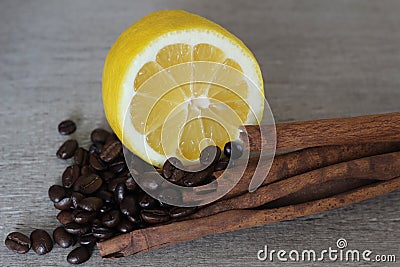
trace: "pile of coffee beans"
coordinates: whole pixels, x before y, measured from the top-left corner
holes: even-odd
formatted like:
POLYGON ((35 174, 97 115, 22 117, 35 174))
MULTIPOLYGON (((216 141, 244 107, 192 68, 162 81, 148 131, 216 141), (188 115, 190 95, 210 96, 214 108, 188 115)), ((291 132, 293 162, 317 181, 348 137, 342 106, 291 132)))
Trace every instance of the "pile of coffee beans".
MULTIPOLYGON (((60 211, 56 217, 60 224, 53 232, 54 242, 64 249, 80 244, 68 254, 67 261, 72 264, 78 264, 86 261, 90 258, 95 244, 121 234, 156 224, 165 223, 171 220, 183 218, 195 212, 196 208, 175 207, 159 201, 149 195, 136 184, 135 179, 141 179, 141 185, 150 190, 156 190, 159 186, 155 181, 155 177, 161 175, 167 180, 178 185, 190 187, 207 184, 215 180, 213 173, 228 167, 231 152, 235 151, 235 159, 242 149, 239 144, 228 142, 224 149, 225 157, 221 159, 221 150, 216 146, 208 146, 201 152, 200 163, 206 166, 202 171, 194 172, 185 172, 181 162, 176 158, 171 158, 166 161, 162 169, 157 169, 137 157, 132 159, 130 172, 123 156, 122 144, 115 134, 103 129, 94 129, 90 135, 91 143, 89 148, 80 147, 78 141, 73 139, 67 140, 63 143, 56 153, 58 158, 70 161, 70 165, 63 171, 60 185, 52 185, 48 191, 49 198, 54 203, 54 207, 60 211)), ((39 256, 52 250, 53 240, 47 232, 38 229, 33 231, 30 237, 18 232, 10 233, 7 237, 5 243, 8 248, 18 253, 27 253, 31 247, 39 256)), ((59 133, 63 135, 68 135, 76 131, 76 124, 69 119, 60 123, 58 127, 59 133)), ((172 190, 163 190, 167 200, 169 195, 175 196, 180 192, 172 190)))

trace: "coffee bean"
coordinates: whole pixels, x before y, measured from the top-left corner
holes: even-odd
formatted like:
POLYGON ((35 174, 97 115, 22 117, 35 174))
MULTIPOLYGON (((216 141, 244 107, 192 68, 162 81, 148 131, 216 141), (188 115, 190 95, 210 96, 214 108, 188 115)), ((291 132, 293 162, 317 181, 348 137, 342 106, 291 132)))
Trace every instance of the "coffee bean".
POLYGON ((166 162, 164 163, 162 171, 165 178, 167 179, 171 178, 175 170, 178 169, 183 170, 183 165, 181 161, 175 157, 170 157, 172 158, 168 158, 166 162))
POLYGON ((79 166, 83 166, 88 164, 89 160, 89 152, 85 149, 81 147, 77 149, 74 155, 74 162, 79 166))
POLYGON ((6 238, 5 243, 6 247, 14 252, 21 254, 27 253, 30 250, 31 244, 29 237, 19 232, 13 232, 9 234, 8 234, 6 238))
POLYGON ((129 220, 131 222, 138 225, 143 222, 142 221, 142 219, 141 221, 140 215, 135 215, 133 216, 125 216, 125 218, 129 220))
POLYGON ((116 141, 109 142, 104 145, 100 153, 100 159, 104 161, 105 162, 111 162, 115 160, 119 155, 122 151, 122 145, 120 141, 118 140, 114 140, 116 141))
POLYGON ((92 142, 95 143, 100 143, 104 144, 111 133, 106 130, 99 128, 94 130, 93 130, 90 137, 92 142))
POLYGON ((60 122, 58 126, 58 132, 63 135, 69 135, 76 131, 76 123, 71 120, 66 120, 61 122, 60 122))
POLYGON ((92 235, 98 239, 108 239, 114 236, 115 234, 114 230, 111 229, 106 227, 94 227, 96 228, 92 228, 92 235))
POLYGON ((141 175, 140 179, 140 183, 143 188, 152 191, 154 191, 160 188, 161 184, 159 183, 162 182, 162 177, 158 174, 159 173, 154 171, 152 172, 146 172, 141 175))
POLYGON ((103 144, 101 143, 96 143, 92 144, 89 148, 89 154, 94 154, 98 155, 100 152, 103 146, 103 144))
POLYGON ((81 193, 86 194, 91 194, 97 191, 101 187, 103 182, 101 178, 101 177, 96 174, 91 174, 84 176, 80 176, 74 185, 74 190, 80 191, 81 193))
POLYGON ((101 159, 95 154, 90 154, 89 159, 89 163, 90 165, 94 170, 101 171, 105 170, 107 167, 105 163, 103 163, 101 159))
POLYGON ((73 203, 71 198, 69 197, 67 197, 63 199, 58 202, 54 203, 54 207, 59 210, 69 210, 72 206, 73 208, 73 203))
POLYGON ((48 193, 49 197, 52 202, 56 203, 69 196, 69 192, 63 187, 58 185, 53 185, 49 188, 48 193))
POLYGON ((125 196, 127 192, 127 189, 125 183, 120 183, 115 187, 114 194, 114 198, 115 202, 119 204, 125 196))
POLYGON ((103 214, 104 213, 106 213, 114 209, 115 207, 115 205, 113 203, 109 202, 110 203, 106 203, 100 208, 99 212, 103 214))
POLYGON ((31 233, 30 237, 32 249, 39 255, 43 255, 51 251, 53 247, 53 242, 50 235, 45 231, 40 229, 36 229, 31 233))
POLYGON ((219 171, 227 169, 229 164, 229 159, 224 159, 226 158, 220 160, 215 164, 214 168, 214 171, 219 171))
POLYGON ((61 145, 56 154, 58 158, 63 159, 68 159, 72 157, 73 157, 75 152, 78 147, 78 142, 75 140, 71 139, 66 141, 61 145))
POLYGON ((87 175, 93 173, 93 170, 90 165, 86 165, 82 167, 81 170, 81 175, 87 175))
POLYGON ((83 224, 88 223, 92 221, 96 218, 97 214, 96 212, 90 212, 79 210, 75 210, 73 213, 73 219, 76 223, 81 224, 83 224))
POLYGON ((67 223, 73 222, 73 216, 72 211, 61 211, 61 213, 60 211, 56 217, 59 222, 64 225, 69 224, 67 223))
POLYGON ((85 246, 81 246, 74 249, 68 254, 67 259, 68 263, 73 264, 80 264, 87 261, 90 258, 91 254, 90 250, 86 247, 85 246))
POLYGON ((144 209, 151 209, 157 207, 159 202, 155 199, 146 194, 143 194, 139 201, 139 206, 144 209))
POLYGON ((99 211, 102 206, 103 206, 103 201, 101 198, 95 197, 88 197, 83 199, 78 203, 78 205, 79 207, 87 211, 99 211))
POLYGON ((110 164, 109 169, 111 172, 112 170, 112 172, 117 174, 122 172, 123 171, 127 168, 126 164, 124 160, 120 160, 115 162, 111 164, 110 164))
POLYGON ((192 187, 201 185, 205 182, 212 172, 207 168, 207 169, 198 172, 194 172, 187 174, 185 178, 183 178, 183 185, 188 187, 192 187))
POLYGON ((112 210, 106 213, 102 216, 102 223, 107 227, 115 227, 120 221, 121 215, 120 217, 120 212, 117 210, 112 210))
POLYGON ((229 142, 225 144, 224 149, 224 153, 228 158, 237 159, 241 157, 243 153, 243 146, 237 142, 229 142))
POLYGON ((104 171, 100 173, 100 175, 106 183, 107 182, 108 182, 112 180, 115 176, 115 174, 113 172, 109 171, 104 171))
POLYGON ((72 186, 78 178, 80 174, 80 167, 77 165, 73 165, 66 168, 62 175, 62 183, 63 187, 67 188, 71 188, 72 186))
POLYGON ((59 226, 61 227, 57 227, 53 232, 53 238, 56 244, 57 243, 60 247, 64 248, 67 248, 73 245, 75 242, 73 235, 69 234, 64 228, 65 227, 59 226))
POLYGON ((115 201, 114 200, 114 194, 112 192, 105 190, 101 190, 96 193, 96 196, 100 198, 105 202, 107 203, 115 201))
POLYGON ((66 232, 67 232, 73 235, 82 235, 87 233, 90 231, 90 227, 89 224, 79 224, 75 222, 73 222, 66 224, 64 227, 66 232))
POLYGON ((221 153, 221 149, 217 146, 208 146, 200 152, 200 163, 205 166, 209 166, 214 164, 220 159, 221 153))
POLYGON ((128 216, 132 216, 137 214, 138 213, 138 209, 137 202, 134 196, 130 195, 128 195, 121 201, 120 205, 120 209, 122 213, 128 216))
POLYGON ((116 227, 117 230, 122 233, 127 233, 133 231, 133 230, 138 227, 136 225, 125 218, 123 218, 116 227))
POLYGON ((128 177, 130 178, 126 179, 125 183, 126 187, 129 191, 133 191, 137 189, 138 187, 138 186, 134 178, 132 177, 128 177))
POLYGON ((173 207, 169 212, 170 217, 175 219, 178 218, 182 218, 194 213, 196 211, 196 207, 173 207))
POLYGON ((80 245, 85 246, 91 247, 95 245, 97 241, 97 237, 96 239, 91 233, 85 235, 79 236, 77 240, 80 245))
POLYGON ((114 192, 117 185, 121 183, 125 183, 128 178, 129 177, 118 177, 113 179, 109 182, 107 187, 109 191, 114 192))
POLYGON ((72 205, 74 209, 78 208, 78 204, 81 200, 85 198, 86 197, 82 194, 78 192, 73 192, 71 195, 72 205))
POLYGON ((154 224, 159 223, 166 222, 170 219, 169 212, 165 210, 159 209, 155 209, 157 210, 142 210, 141 213, 141 218, 146 222, 150 224, 154 224))

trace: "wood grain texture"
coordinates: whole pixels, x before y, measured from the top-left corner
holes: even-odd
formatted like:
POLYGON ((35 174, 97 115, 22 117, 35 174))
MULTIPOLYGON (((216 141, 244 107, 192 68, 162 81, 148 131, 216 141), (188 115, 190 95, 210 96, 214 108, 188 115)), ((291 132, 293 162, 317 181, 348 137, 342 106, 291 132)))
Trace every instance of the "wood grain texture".
MULTIPOLYGON (((66 138, 57 134, 57 123, 63 119, 72 118, 78 123, 78 130, 72 137, 78 138, 83 146, 89 145, 89 133, 94 127, 106 125, 101 102, 101 76, 104 60, 109 48, 122 31, 145 14, 158 9, 185 9, 220 23, 243 40, 252 50, 260 63, 266 81, 266 94, 277 122, 345 117, 399 111, 400 105, 400 2, 396 0, 335 0, 255 0, 251 1, 237 0, 202 1, 195 0, 105 1, 84 0, 62 1, 40 0, 31 1, 15 0, 2 0, 0 4, 0 210, 0 238, 4 239, 9 231, 20 230, 28 234, 33 228, 54 229, 57 225, 55 218, 56 213, 46 194, 49 185, 60 182, 61 173, 68 164, 57 159, 55 153, 58 147, 66 138)), ((376 253, 394 253, 400 259, 400 213, 399 209, 400 193, 395 192, 383 197, 369 200, 362 203, 294 220, 209 237, 112 262, 103 262, 97 252, 84 266, 204 266, 208 265, 223 266, 285 266, 289 264, 259 262, 256 258, 257 251, 267 244, 274 249, 320 249, 335 245, 336 240, 341 237, 346 238, 351 248, 371 249, 376 253)), ((31 252, 26 255, 15 255, 0 244, 0 266, 70 266, 66 261, 67 251, 56 247, 50 254, 40 257, 31 252)), ((333 263, 328 266, 354 266, 354 264, 333 263)), ((356 266, 381 266, 381 264, 360 263, 356 266)), ((321 266, 321 264, 303 263, 302 266, 321 266)))

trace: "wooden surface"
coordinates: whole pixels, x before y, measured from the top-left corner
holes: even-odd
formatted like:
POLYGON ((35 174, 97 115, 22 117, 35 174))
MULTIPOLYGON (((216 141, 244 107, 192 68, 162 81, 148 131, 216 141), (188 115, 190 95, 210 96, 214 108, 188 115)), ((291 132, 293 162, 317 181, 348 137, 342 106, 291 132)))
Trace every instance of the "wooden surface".
MULTIPOLYGON (((104 59, 108 50, 121 31, 141 17, 154 10, 169 8, 185 9, 204 16, 221 24, 238 36, 251 48, 261 65, 266 82, 266 94, 278 122, 373 114, 400 111, 400 2, 395 0, 370 1, 310 1, 304 0, 258 1, 183 1, 105 1, 42 1, 2 0, 0 4, 0 203, 0 236, 3 241, 9 231, 18 230, 28 233, 36 227, 51 231, 57 224, 55 219, 56 211, 48 199, 47 190, 50 185, 60 182, 61 173, 67 165, 55 157, 56 149, 65 138, 58 135, 56 128, 59 121, 70 117, 78 122, 78 130, 74 136, 88 145, 88 135, 93 127, 106 125, 101 102, 101 75, 104 59)), ((111 262, 101 260, 97 250, 86 266, 201 266, 210 265, 233 266, 286 266, 281 262, 258 262, 256 254, 266 244, 272 249, 311 249, 320 250, 335 247, 336 240, 341 237, 347 239, 350 249, 369 249, 378 254, 395 254, 400 262, 400 191, 388 195, 336 210, 285 222, 203 238, 198 240, 111 262)), ((48 255, 38 256, 31 252, 25 255, 15 255, 0 245, 0 266, 67 266, 66 257, 68 251, 57 247, 48 255)), ((373 264, 363 262, 357 266, 396 266, 396 264, 373 264)), ((328 266, 356 266, 354 263, 335 262, 328 266)), ((300 266, 321 266, 321 263, 301 263, 300 266)))

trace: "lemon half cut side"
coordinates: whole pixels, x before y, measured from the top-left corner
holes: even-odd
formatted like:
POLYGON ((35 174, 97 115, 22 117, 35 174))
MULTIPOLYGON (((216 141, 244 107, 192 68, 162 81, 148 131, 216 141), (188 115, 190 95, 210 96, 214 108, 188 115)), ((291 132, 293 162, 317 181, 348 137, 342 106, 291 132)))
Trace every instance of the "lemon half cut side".
POLYGON ((200 150, 211 143, 223 148, 226 142, 237 139, 240 125, 258 124, 261 120, 264 107, 264 98, 263 83, 260 69, 256 60, 248 48, 236 37, 218 25, 202 17, 183 11, 166 10, 149 14, 124 31, 112 47, 106 59, 103 74, 103 100, 106 117, 114 131, 128 149, 151 164, 160 167, 168 157, 175 156, 188 164, 197 164, 200 150))

